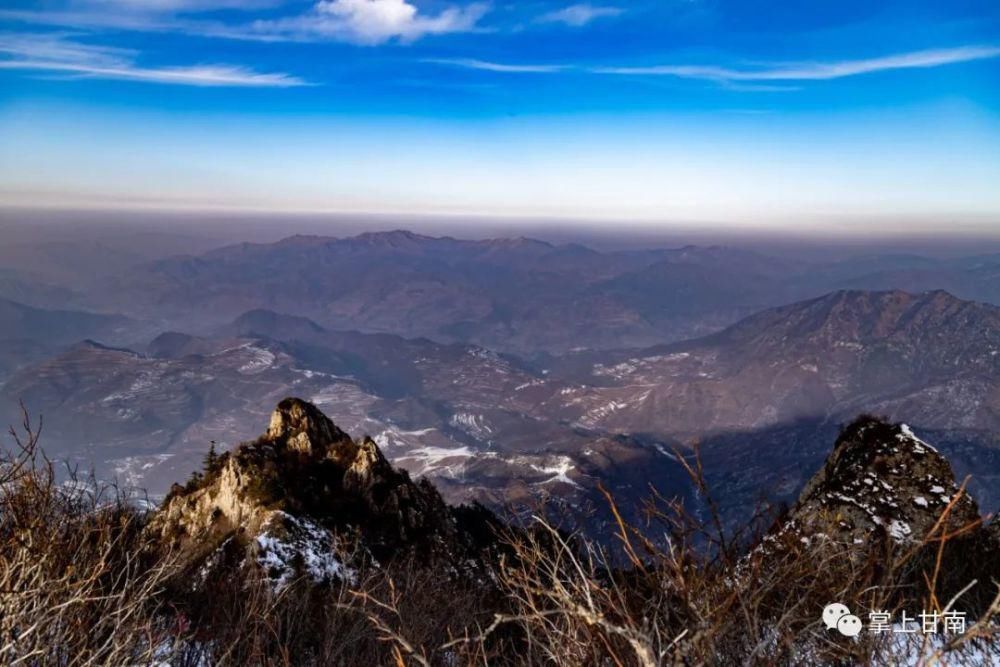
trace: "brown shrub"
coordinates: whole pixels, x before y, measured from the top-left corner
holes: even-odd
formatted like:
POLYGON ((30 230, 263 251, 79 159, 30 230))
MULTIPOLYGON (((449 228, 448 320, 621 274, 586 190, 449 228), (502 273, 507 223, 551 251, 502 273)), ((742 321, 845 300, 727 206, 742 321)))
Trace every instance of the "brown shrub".
MULTIPOLYGON (((276 591, 268 581, 243 569, 197 586, 143 532, 145 513, 118 490, 69 473, 67 483, 59 483, 52 464, 38 450, 38 429, 26 418, 12 448, 0 458, 0 663, 39 665, 169 664, 174 665, 453 665, 892 664, 904 661, 891 636, 862 635, 856 641, 830 635, 819 619, 823 606, 836 600, 855 610, 961 609, 974 613, 967 632, 937 643, 905 647, 908 663, 983 664, 1000 654, 995 617, 998 612, 996 548, 975 531, 959 534, 933 530, 916 546, 904 547, 889 542, 865 552, 831 538, 802 541, 789 535, 745 541, 727 535, 713 510, 704 521, 662 498, 650 503, 644 526, 626 525, 609 495, 608 502, 619 523, 614 547, 604 548, 578 535, 563 533, 539 513, 526 530, 510 531, 508 554, 498 569, 481 582, 463 579, 425 562, 409 560, 362 568, 356 581, 318 586, 302 581, 276 591)), ((698 465, 690 471, 710 509, 713 505, 698 465)))

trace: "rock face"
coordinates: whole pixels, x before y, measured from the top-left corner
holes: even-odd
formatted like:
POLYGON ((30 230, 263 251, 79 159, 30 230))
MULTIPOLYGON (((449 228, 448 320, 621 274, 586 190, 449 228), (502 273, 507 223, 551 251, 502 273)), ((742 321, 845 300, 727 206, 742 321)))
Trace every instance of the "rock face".
POLYGON ((948 461, 929 444, 921 440, 904 424, 891 424, 866 415, 857 419, 843 431, 825 465, 804 488, 785 525, 792 526, 806 538, 820 531, 841 540, 861 544, 873 539, 890 539, 898 543, 917 542, 929 534, 950 506, 943 523, 950 530, 980 523, 979 509, 969 495, 960 491, 948 461))
MULTIPOLYGON (((793 507, 776 523, 736 569, 741 577, 776 568, 794 579, 799 567, 820 568, 829 582, 858 581, 868 593, 886 598, 878 602, 855 599, 855 606, 870 604, 905 607, 926 604, 927 599, 952 600, 971 618, 977 618, 993 604, 1000 578, 1000 535, 997 522, 985 523, 975 502, 956 480, 949 463, 933 446, 917 437, 907 425, 892 423, 875 417, 861 416, 843 429, 823 467, 807 483, 793 507)), ((823 607, 834 590, 827 590, 813 604, 823 607)))
POLYGON ((473 569, 496 546, 492 536, 497 519, 483 508, 450 508, 428 482, 413 483, 406 472, 394 469, 371 439, 355 442, 312 404, 290 397, 276 407, 265 435, 207 463, 205 471, 183 487, 176 485, 148 527, 163 541, 180 550, 192 568, 211 568, 223 546, 231 561, 234 551, 244 564, 257 562, 280 586, 302 574, 314 580, 350 577, 350 559, 371 557, 382 563, 403 556, 443 562, 459 572, 473 569))
POLYGON ((339 429, 321 412, 313 405, 297 399, 287 399, 279 404, 272 414, 269 426, 262 440, 271 441, 275 448, 294 451, 306 456, 318 458, 330 458, 346 464, 358 449, 349 436, 339 429))

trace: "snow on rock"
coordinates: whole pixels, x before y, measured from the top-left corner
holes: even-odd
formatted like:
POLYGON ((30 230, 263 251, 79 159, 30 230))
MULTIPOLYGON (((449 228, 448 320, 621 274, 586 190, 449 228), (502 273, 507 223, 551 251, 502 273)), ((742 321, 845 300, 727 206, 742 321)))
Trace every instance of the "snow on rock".
MULTIPOLYGON (((205 564, 212 548, 226 544, 224 566, 238 566, 263 575, 278 589, 294 582, 352 582, 362 562, 431 554, 450 567, 491 558, 492 540, 480 537, 492 516, 486 509, 476 525, 463 524, 432 485, 413 482, 408 474, 393 467, 373 439, 353 440, 314 405, 294 397, 279 402, 263 435, 226 453, 190 486, 176 485, 144 529, 148 535, 177 550, 182 566, 193 571, 205 564)), ((426 454, 432 458, 442 454, 429 449, 426 454)))
POLYGON ((353 570, 345 566, 336 553, 337 541, 329 531, 306 519, 295 517, 281 511, 274 511, 261 526, 261 531, 255 539, 257 564, 264 569, 276 590, 280 590, 299 577, 308 577, 312 582, 319 583, 337 580, 354 583, 356 574, 353 570))
MULTIPOLYGON (((593 428, 597 426, 604 420, 621 410, 628 408, 629 404, 625 402, 612 399, 606 402, 601 403, 588 407, 585 412, 579 419, 579 423, 585 427, 589 428, 593 428)), ((639 396, 635 400, 640 403, 646 396, 639 396)))
POLYGON ((251 342, 247 342, 235 347, 224 349, 210 356, 219 357, 232 355, 239 364, 238 371, 243 374, 256 374, 271 368, 277 360, 277 356, 270 351, 258 346, 251 342))
POLYGON ((131 456, 115 459, 110 462, 113 466, 112 470, 117 480, 124 482, 127 486, 134 487, 142 486, 148 471, 172 458, 174 454, 168 453, 166 454, 142 455, 131 456))
POLYGON ((608 376, 620 379, 636 371, 640 362, 638 359, 632 359, 612 366, 606 366, 602 364, 595 364, 592 370, 592 374, 596 376, 608 376))
POLYGON ((594 364, 591 370, 592 375, 600 377, 611 377, 617 379, 622 379, 640 372, 649 372, 653 370, 663 370, 664 364, 669 364, 689 358, 690 354, 685 352, 662 355, 657 355, 640 358, 632 358, 614 365, 594 364))
POLYGON ((908 425, 902 422, 899 426, 900 432, 897 436, 897 439, 904 442, 908 441, 914 445, 915 450, 921 453, 924 448, 929 449, 934 452, 937 452, 938 450, 926 442, 917 437, 908 425))
POLYGON ((540 379, 536 379, 521 384, 515 387, 513 391, 522 391, 528 388, 536 386, 543 386, 545 383, 545 381, 540 379))
MULTIPOLYGON (((922 539, 938 521, 946 504, 952 501, 957 488, 950 465, 932 446, 916 437, 908 426, 891 424, 866 416, 846 427, 824 467, 805 487, 791 515, 797 518, 799 529, 807 533, 833 522, 843 534, 844 541, 866 541, 879 534, 900 543, 922 539)), ((948 516, 949 525, 962 526, 978 520, 978 510, 969 496, 963 494, 948 516)))
POLYGON ((890 524, 889 529, 889 534, 897 541, 902 541, 908 539, 912 532, 910 526, 905 522, 895 519, 893 519, 890 524))

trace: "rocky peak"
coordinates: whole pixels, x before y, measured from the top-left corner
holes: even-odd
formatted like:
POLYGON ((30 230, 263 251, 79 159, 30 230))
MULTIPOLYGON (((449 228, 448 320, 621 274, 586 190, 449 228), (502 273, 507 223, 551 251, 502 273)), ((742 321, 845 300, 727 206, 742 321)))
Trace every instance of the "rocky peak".
MULTIPOLYGON (((993 603, 1000 574, 998 524, 985 525, 974 501, 956 481, 949 463, 933 446, 918 437, 907 425, 888 422, 873 416, 861 416, 844 428, 823 468, 808 483, 794 506, 738 565, 735 573, 744 578, 775 566, 809 561, 829 572, 831 583, 845 577, 866 581, 865 594, 886 595, 889 601, 858 600, 857 605, 876 604, 881 608, 916 606, 930 599, 949 600, 970 617, 977 618, 993 603)), ((827 605, 832 588, 816 604, 827 605)))
POLYGON ((294 563, 326 564, 300 573, 315 578, 352 572, 351 559, 370 556, 381 563, 402 556, 445 561, 456 570, 478 561, 495 545, 481 536, 490 534, 494 519, 490 513, 448 507, 434 487, 425 481, 414 483, 406 472, 394 469, 370 437, 356 443, 315 406, 301 399, 289 398, 278 403, 265 434, 212 461, 185 486, 175 485, 148 528, 165 543, 181 550, 192 569, 205 573, 212 563, 224 561, 261 565, 279 584, 296 578, 294 563), (490 526, 469 524, 469 515, 490 526), (228 553, 223 560, 217 556, 221 548, 228 553), (348 551, 339 545, 354 544, 348 551))
POLYGON ((845 428, 821 471, 806 485, 790 514, 790 522, 804 535, 820 530, 837 533, 836 537, 856 543, 867 542, 871 537, 888 538, 898 543, 918 542, 929 533, 950 505, 946 524, 952 529, 976 523, 980 520, 978 508, 970 496, 960 490, 948 461, 931 445, 917 437, 907 425, 889 423, 870 416, 862 416, 845 428))
POLYGON ((296 398, 288 398, 280 402, 272 414, 268 428, 261 441, 270 441, 274 446, 315 458, 327 457, 346 463, 352 460, 357 447, 348 435, 342 431, 324 414, 312 404, 296 398))

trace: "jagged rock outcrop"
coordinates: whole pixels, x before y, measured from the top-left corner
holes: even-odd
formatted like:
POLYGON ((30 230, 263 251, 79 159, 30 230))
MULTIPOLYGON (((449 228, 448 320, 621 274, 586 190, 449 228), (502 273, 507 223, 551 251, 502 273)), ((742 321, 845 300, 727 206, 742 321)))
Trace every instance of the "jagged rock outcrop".
POLYGON ((816 559, 835 581, 858 577, 889 595, 893 600, 883 604, 917 604, 931 593, 944 601, 960 595, 962 608, 975 618, 991 605, 1000 582, 1000 538, 996 522, 985 523, 974 500, 956 480, 949 462, 932 445, 919 438, 906 424, 896 424, 871 416, 863 416, 844 427, 824 465, 804 487, 797 501, 737 565, 736 573, 744 578, 772 569, 794 573, 798 564, 816 559))
POLYGON ((817 531, 833 532, 835 538, 855 543, 867 542, 871 537, 891 539, 899 543, 920 541, 929 534, 950 506, 943 524, 949 531, 980 523, 979 511, 972 497, 961 491, 948 461, 931 445, 917 437, 906 424, 891 424, 873 417, 859 418, 845 428, 824 466, 805 487, 788 518, 804 536, 817 531))
POLYGON ((279 403, 272 415, 269 425, 264 437, 277 447, 283 447, 316 457, 331 456, 346 460, 345 454, 353 452, 356 448, 348 435, 335 426, 326 416, 313 405, 297 399, 287 399, 279 403))
POLYGON ((494 515, 479 507, 449 508, 430 482, 413 482, 405 471, 394 469, 371 438, 356 442, 311 404, 291 397, 278 404, 264 435, 208 462, 205 470, 183 487, 176 485, 148 527, 161 541, 179 549, 192 568, 209 568, 221 558, 220 547, 225 549, 231 562, 235 551, 244 564, 256 562, 280 585, 301 574, 317 580, 351 576, 351 558, 370 558, 377 563, 408 556, 443 562, 457 572, 474 570, 496 547, 493 531, 497 524, 494 515))

